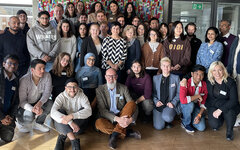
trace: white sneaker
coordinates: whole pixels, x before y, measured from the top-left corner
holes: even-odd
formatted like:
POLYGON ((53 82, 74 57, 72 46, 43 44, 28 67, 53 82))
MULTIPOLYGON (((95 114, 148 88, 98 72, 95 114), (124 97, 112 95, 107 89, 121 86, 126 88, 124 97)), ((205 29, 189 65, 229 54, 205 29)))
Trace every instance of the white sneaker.
POLYGON ((49 128, 44 125, 39 124, 35 122, 34 123, 33 129, 40 130, 38 131, 44 132, 48 132, 49 130, 49 128))
POLYGON ((16 126, 19 132, 26 133, 30 132, 30 130, 29 126, 25 125, 23 125, 19 124, 16 120, 15 124, 16 122, 16 126))
POLYGON ((240 120, 239 116, 236 120, 234 127, 236 127, 240 126, 240 120))

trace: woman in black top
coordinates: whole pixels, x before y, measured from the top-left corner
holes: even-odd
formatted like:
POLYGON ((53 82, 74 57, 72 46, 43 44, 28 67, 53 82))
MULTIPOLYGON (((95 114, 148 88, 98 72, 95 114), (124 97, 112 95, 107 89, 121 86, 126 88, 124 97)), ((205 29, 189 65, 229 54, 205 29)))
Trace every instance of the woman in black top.
POLYGON ((223 64, 219 61, 214 61, 210 66, 208 73, 207 90, 208 88, 208 97, 206 101, 206 104, 208 112, 208 120, 209 124, 214 130, 218 130, 223 124, 223 122, 225 119, 227 128, 226 137, 227 140, 233 140, 233 130, 234 124, 236 120, 237 115, 239 112, 240 108, 238 100, 237 90, 236 83, 232 78, 228 77, 228 74, 226 69, 223 64))
POLYGON ((61 52, 56 58, 53 64, 53 68, 50 72, 52 79, 52 87, 53 85, 52 94, 52 100, 54 101, 57 96, 62 92, 65 90, 65 82, 70 78, 74 77, 74 74, 72 62, 70 54, 69 54, 65 52, 61 52))

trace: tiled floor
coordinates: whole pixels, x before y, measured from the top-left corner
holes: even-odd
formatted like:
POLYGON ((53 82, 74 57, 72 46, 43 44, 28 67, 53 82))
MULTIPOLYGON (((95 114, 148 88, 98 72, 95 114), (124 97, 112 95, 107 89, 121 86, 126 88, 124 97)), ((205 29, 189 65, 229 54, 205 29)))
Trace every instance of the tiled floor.
MULTIPOLYGON (((127 138, 123 140, 119 140, 117 144, 117 149, 122 150, 240 150, 240 127, 234 129, 234 141, 229 142, 225 138, 225 125, 218 131, 212 131, 209 127, 203 132, 196 132, 192 135, 186 133, 180 126, 180 121, 174 121, 174 127, 170 129, 165 129, 161 131, 155 130, 150 123, 148 124, 143 124, 138 122, 136 127, 133 129, 139 130, 142 134, 142 140, 138 140, 127 138)), ((34 131, 32 135, 29 133, 25 134, 16 132, 14 139, 17 139, 12 142, 8 144, 1 146, 0 150, 52 150, 54 149, 57 137, 57 132, 52 130, 48 133, 42 133, 34 131)), ((79 136, 81 143, 81 150, 103 150, 108 149, 108 135, 103 134, 95 131, 90 127, 85 133, 79 136)), ((71 145, 69 140, 67 140, 65 146, 65 150, 71 150, 71 145)))

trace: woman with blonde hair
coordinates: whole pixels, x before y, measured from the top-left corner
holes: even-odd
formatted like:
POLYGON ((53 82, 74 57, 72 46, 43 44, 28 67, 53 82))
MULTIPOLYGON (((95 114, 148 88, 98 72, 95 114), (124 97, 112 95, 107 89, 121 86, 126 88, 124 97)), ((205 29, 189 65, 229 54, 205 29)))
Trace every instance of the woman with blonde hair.
POLYGON ((99 36, 100 31, 100 27, 99 24, 95 23, 92 23, 89 29, 89 36, 84 39, 81 46, 80 67, 84 66, 84 58, 87 53, 92 53, 94 54, 96 58, 94 66, 95 65, 96 67, 100 67, 101 61, 101 56, 102 40, 99 36))
POLYGON ((222 62, 218 61, 215 61, 210 65, 208 73, 207 90, 208 88, 208 97, 206 101, 206 104, 208 112, 208 121, 211 128, 216 131, 217 130, 223 125, 223 121, 225 120, 227 129, 226 134, 226 139, 229 140, 233 140, 233 129, 236 118, 240 110, 240 106, 238 100, 236 81, 229 77, 227 71, 222 62))
POLYGON ((74 77, 74 71, 70 54, 65 52, 61 52, 56 58, 53 64, 53 67, 51 71, 50 72, 52 79, 52 87, 53 85, 52 94, 52 100, 54 101, 57 96, 62 92, 64 91, 65 87, 65 82, 70 78, 74 77))
POLYGON ((136 60, 140 60, 141 56, 141 48, 139 40, 136 37, 136 28, 132 25, 128 25, 124 28, 122 36, 126 40, 127 44, 127 58, 125 63, 124 76, 123 82, 124 84, 127 77, 127 73, 128 74, 130 73, 130 69, 133 61, 136 60))

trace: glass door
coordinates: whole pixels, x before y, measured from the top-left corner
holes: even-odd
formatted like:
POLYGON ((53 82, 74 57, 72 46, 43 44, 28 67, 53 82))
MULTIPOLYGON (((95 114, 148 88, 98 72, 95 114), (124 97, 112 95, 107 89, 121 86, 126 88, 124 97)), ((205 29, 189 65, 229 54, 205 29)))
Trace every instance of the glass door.
POLYGON ((212 2, 193 1, 189 1, 185 0, 186 1, 173 0, 172 3, 172 16, 171 21, 173 22, 179 20, 184 23, 183 24, 184 26, 188 24, 189 22, 193 22, 197 25, 197 29, 196 36, 203 41, 205 40, 205 33, 207 29, 207 28, 211 26, 211 22, 212 6, 212 2))
POLYGON ((227 20, 231 22, 231 26, 230 33, 234 34, 235 35, 240 34, 240 0, 239 3, 233 3, 219 2, 217 6, 217 17, 216 26, 219 27, 219 24, 221 20, 227 20))

